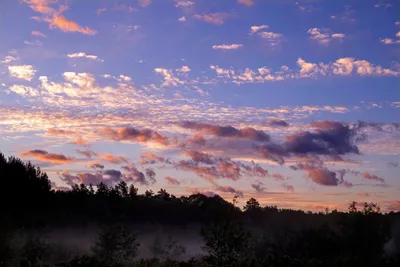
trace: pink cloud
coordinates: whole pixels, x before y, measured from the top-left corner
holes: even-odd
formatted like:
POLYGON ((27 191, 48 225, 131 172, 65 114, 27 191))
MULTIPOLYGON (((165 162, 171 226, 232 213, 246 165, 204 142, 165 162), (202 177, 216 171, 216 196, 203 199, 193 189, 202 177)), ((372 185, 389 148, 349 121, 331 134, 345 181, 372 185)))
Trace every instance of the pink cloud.
POLYGON ((169 176, 166 176, 164 179, 166 180, 168 184, 173 185, 179 185, 182 183, 177 180, 169 176))
POLYGON ((152 3, 152 0, 137 0, 139 1, 139 5, 144 8, 148 6, 152 3))
POLYGON ((244 5, 249 6, 253 6, 254 4, 254 0, 238 0, 238 3, 244 5))
POLYGON ((373 174, 367 173, 369 172, 364 172, 363 175, 364 178, 368 180, 373 180, 378 181, 382 183, 386 182, 385 181, 383 178, 373 174))

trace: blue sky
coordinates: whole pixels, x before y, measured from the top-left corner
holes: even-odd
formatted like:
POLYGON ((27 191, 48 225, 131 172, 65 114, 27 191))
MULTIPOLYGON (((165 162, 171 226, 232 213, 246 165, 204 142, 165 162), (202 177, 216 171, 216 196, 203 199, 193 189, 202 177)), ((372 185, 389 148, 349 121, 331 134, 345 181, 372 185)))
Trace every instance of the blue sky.
POLYGON ((344 209, 350 200, 379 202, 386 211, 400 208, 399 196, 400 130, 399 124, 400 92, 400 29, 399 2, 387 0, 352 1, 348 0, 331 1, 323 0, 296 1, 260 0, 104 0, 100 1, 54 0, 5 0, 0 5, 0 150, 7 155, 14 155, 33 162, 47 171, 56 189, 64 189, 74 183, 106 182, 110 186, 121 180, 137 185, 141 192, 163 188, 178 195, 196 192, 217 193, 230 201, 236 193, 243 204, 249 197, 256 197, 263 203, 285 207, 317 210, 326 207, 344 209), (148 170, 155 170, 155 178, 148 170))

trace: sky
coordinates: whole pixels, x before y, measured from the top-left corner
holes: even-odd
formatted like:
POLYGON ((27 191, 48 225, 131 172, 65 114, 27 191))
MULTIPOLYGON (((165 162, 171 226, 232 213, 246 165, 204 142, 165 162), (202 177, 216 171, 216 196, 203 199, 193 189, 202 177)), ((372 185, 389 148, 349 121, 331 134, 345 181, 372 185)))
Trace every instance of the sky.
POLYGON ((177 196, 200 193, 210 196, 217 194, 230 202, 236 195, 241 206, 252 196, 264 205, 303 210, 346 209, 350 202, 378 202, 384 211, 400 210, 400 13, 400 2, 393 0, 298 0, 36 0, 1 0, 0 8, 0 151, 7 156, 17 156, 38 166, 49 175, 54 189, 66 190, 75 183, 114 185, 121 181, 134 184, 142 194, 147 190, 157 191, 162 188, 177 196))

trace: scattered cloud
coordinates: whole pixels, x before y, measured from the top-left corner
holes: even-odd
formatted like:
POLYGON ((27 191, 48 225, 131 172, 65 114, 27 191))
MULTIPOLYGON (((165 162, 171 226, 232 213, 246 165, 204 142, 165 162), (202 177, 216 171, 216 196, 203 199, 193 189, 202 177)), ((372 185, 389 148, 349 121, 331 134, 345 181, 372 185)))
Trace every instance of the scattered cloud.
POLYGON ((55 164, 67 164, 71 163, 74 159, 74 158, 66 156, 62 154, 48 153, 47 151, 41 150, 32 150, 24 152, 20 156, 22 157, 29 157, 34 158, 41 161, 50 163, 55 164))
POLYGON ((222 25, 229 16, 229 14, 228 13, 218 12, 219 13, 201 14, 195 14, 194 17, 195 18, 199 20, 205 21, 205 22, 217 25, 222 25))
POLYGON ((179 8, 186 8, 193 7, 191 6, 195 5, 195 2, 194 1, 184 0, 175 0, 175 6, 179 8))
POLYGON ((43 17, 33 17, 34 20, 48 22, 50 29, 57 28, 64 32, 78 32, 87 35, 92 35, 96 34, 96 31, 86 26, 80 26, 77 22, 69 20, 61 14, 70 8, 66 6, 60 6, 59 11, 50 6, 59 3, 55 0, 23 0, 23 2, 29 5, 32 10, 43 15, 43 17))
POLYGON ((260 31, 260 30, 267 29, 270 27, 267 25, 253 25, 255 26, 251 26, 250 30, 251 28, 250 34, 254 34, 260 31))
POLYGON ((102 169, 100 170, 104 169, 105 166, 103 164, 95 162, 90 163, 88 164, 88 168, 93 169, 102 169))
POLYGON ((166 176, 164 179, 166 180, 168 184, 173 185, 174 185, 178 186, 182 183, 177 180, 169 176, 166 176))
POLYGON ((88 158, 93 158, 91 157, 97 156, 97 153, 93 151, 88 149, 84 150, 80 150, 79 149, 75 150, 77 154, 83 155, 84 156, 88 158))
POLYGON ((270 126, 287 127, 290 125, 285 121, 280 119, 273 118, 270 118, 268 119, 268 123, 270 126))
POLYGON ((89 55, 83 52, 78 52, 80 53, 72 53, 67 55, 68 58, 83 58, 87 59, 96 60, 98 59, 98 56, 94 55, 89 55))
POLYGON ((153 142, 164 145, 168 145, 169 141, 167 137, 157 132, 149 129, 143 129, 139 130, 131 127, 123 127, 125 128, 120 128, 116 130, 109 128, 105 128, 101 129, 101 132, 113 140, 120 141, 133 141, 141 143, 153 142))
MULTIPOLYGON (((133 182, 142 185, 148 185, 155 182, 155 180, 150 178, 147 176, 142 172, 137 169, 134 165, 131 164, 129 165, 121 167, 126 171, 123 175, 124 180, 128 182, 133 182)), ((151 175, 152 177, 154 173, 150 173, 151 175)))
POLYGON ((11 77, 15 77, 21 79, 29 81, 33 80, 32 79, 35 75, 37 71, 36 71, 32 65, 16 65, 14 66, 8 66, 9 74, 11 77))
POLYGON ((81 33, 85 35, 94 35, 98 32, 88 27, 84 27, 73 21, 68 20, 68 19, 61 15, 56 14, 52 14, 54 15, 50 17, 46 17, 43 21, 47 22, 49 25, 50 29, 57 28, 64 32, 77 32, 81 33))
POLYGON ((157 68, 156 67, 155 72, 163 76, 164 78, 164 82, 162 85, 163 87, 176 86, 183 84, 184 84, 184 81, 181 80, 173 74, 171 70, 166 69, 162 68, 157 68))
POLYGON ((239 197, 243 197, 243 192, 233 188, 234 187, 228 186, 221 186, 217 185, 215 189, 217 191, 225 193, 231 193, 239 197))
POLYGON ((101 173, 96 173, 82 172, 78 173, 75 175, 71 174, 69 171, 63 171, 63 172, 59 174, 60 179, 70 186, 72 186, 76 184, 83 184, 88 185, 92 184, 93 185, 97 185, 102 182, 106 184, 107 185, 112 185, 111 181, 105 180, 103 178, 103 174, 101 173))
POLYGON ((261 181, 259 181, 256 183, 251 184, 252 189, 253 188, 259 193, 265 192, 266 189, 267 191, 267 189, 261 181))
POLYGON ((1 61, 0 62, 4 64, 7 64, 17 60, 17 58, 12 56, 5 56, 3 60, 1 61))
POLYGON ((126 157, 122 156, 117 156, 107 153, 98 153, 98 155, 100 159, 113 164, 117 164, 128 163, 129 161, 126 157))
POLYGON ((380 181, 378 182, 384 183, 385 181, 382 177, 376 176, 378 175, 367 173, 369 172, 364 172, 362 175, 364 179, 371 180, 380 181))
POLYGON ((295 191, 293 186, 292 185, 284 184, 282 185, 283 187, 286 191, 294 193, 293 192, 295 191))
POLYGON ((39 31, 32 31, 31 34, 32 36, 43 37, 43 38, 48 37, 46 35, 39 31))
POLYGON ((345 38, 345 34, 341 33, 330 33, 332 32, 328 29, 312 28, 308 30, 308 31, 311 40, 315 40, 316 41, 320 44, 327 44, 336 39, 337 40, 342 40, 345 38))
POLYGON ((307 173, 307 177, 311 179, 316 183, 327 186, 336 186, 339 184, 339 180, 336 176, 336 173, 327 169, 328 168, 318 168, 308 165, 309 166, 304 166, 304 169, 307 173))
POLYGON ((23 97, 37 97, 40 95, 39 91, 35 88, 29 86, 19 85, 13 85, 8 89, 11 91, 22 96, 23 97))
POLYGON ((147 152, 142 152, 140 155, 140 164, 144 165, 149 164, 153 164, 166 162, 166 160, 164 157, 153 154, 155 153, 147 152))
POLYGON ((191 71, 191 69, 187 66, 185 65, 183 66, 175 71, 178 71, 176 72, 182 73, 186 73, 191 71))
POLYGON ((246 128, 240 129, 230 126, 223 126, 192 122, 190 121, 187 121, 180 123, 180 127, 193 130, 199 131, 203 133, 220 137, 236 138, 243 139, 247 139, 262 142, 268 141, 270 139, 269 135, 264 132, 250 127, 246 128))
POLYGON ((270 32, 258 32, 258 35, 263 39, 267 41, 270 45, 274 46, 279 45, 283 38, 283 35, 278 33, 270 32))
POLYGON ((218 50, 236 50, 243 47, 243 45, 241 44, 223 44, 221 45, 213 45, 213 47, 211 48, 218 50))

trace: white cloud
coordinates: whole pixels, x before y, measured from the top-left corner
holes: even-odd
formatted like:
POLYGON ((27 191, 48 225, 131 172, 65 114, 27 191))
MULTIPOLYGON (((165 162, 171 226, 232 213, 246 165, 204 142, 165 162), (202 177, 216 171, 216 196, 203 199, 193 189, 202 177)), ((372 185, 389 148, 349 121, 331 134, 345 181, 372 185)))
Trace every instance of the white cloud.
POLYGON ((120 81, 130 82, 132 79, 129 77, 124 75, 120 75, 119 77, 120 81))
POLYGON ((34 69, 32 65, 20 65, 18 66, 10 66, 8 67, 9 73, 11 77, 15 77, 21 79, 28 80, 26 81, 31 81, 37 71, 34 69))
POLYGON ((250 34, 252 34, 256 33, 261 30, 264 29, 266 29, 270 27, 267 25, 260 25, 258 26, 251 26, 251 30, 250 34))
POLYGON ((272 32, 259 32, 258 35, 265 40, 267 40, 269 44, 275 46, 273 45, 278 45, 281 41, 284 35, 272 32))
POLYGON ((194 5, 195 3, 193 1, 185 0, 176 0, 175 2, 175 6, 181 8, 188 8, 194 5))
POLYGON ((240 48, 244 46, 241 44, 223 44, 221 45, 215 45, 212 47, 213 49, 222 50, 235 50, 240 48))
POLYGON ((320 62, 308 62, 300 57, 296 62, 300 69, 291 69, 287 66, 283 66, 278 70, 274 71, 266 66, 253 70, 247 67, 244 71, 240 72, 233 69, 225 69, 215 65, 211 65, 210 68, 216 72, 217 78, 216 82, 230 82, 238 84, 247 83, 262 83, 268 81, 278 81, 301 78, 317 78, 323 76, 335 76, 333 75, 344 76, 356 75, 365 76, 400 76, 400 69, 396 68, 392 69, 384 68, 381 66, 372 64, 371 62, 364 60, 359 60, 352 58, 340 58, 335 61, 326 63, 320 62))
POLYGON ((187 21, 186 20, 186 18, 187 17, 183 16, 179 18, 178 21, 183 22, 187 21))
POLYGON ((33 31, 32 30, 31 35, 39 37, 44 37, 42 38, 48 37, 46 35, 38 31, 33 31))
POLYGON ((330 36, 334 39, 340 39, 345 38, 345 34, 339 33, 335 33, 330 36))
POLYGON ((35 89, 31 87, 22 85, 14 85, 10 87, 9 90, 15 93, 25 97, 28 96, 32 96, 34 97, 39 96, 39 92, 35 89))
POLYGON ((219 78, 227 79, 238 85, 246 83, 261 83, 265 81, 272 81, 285 80, 282 76, 278 74, 271 74, 271 70, 265 67, 259 68, 256 72, 248 68, 245 69, 245 71, 240 73, 230 69, 224 69, 219 67, 215 65, 211 65, 210 68, 214 70, 219 78))
POLYGON ((345 34, 341 33, 331 33, 330 30, 326 29, 314 28, 312 28, 308 30, 309 36, 310 34, 310 39, 315 40, 319 43, 322 44, 327 44, 334 39, 341 39, 345 38, 345 34))
POLYGON ((189 72, 192 70, 187 66, 185 65, 180 68, 175 71, 177 71, 183 73, 189 72))
POLYGON ((164 77, 164 81, 162 85, 164 87, 173 86, 177 86, 180 84, 184 84, 184 81, 180 80, 179 78, 174 76, 171 71, 163 68, 157 68, 156 67, 155 72, 163 76, 164 77))
MULTIPOLYGON (((383 38, 385 39, 381 39, 381 43, 388 45, 395 44, 400 44, 400 39, 396 40, 392 38, 383 38)), ((396 37, 399 38, 400 38, 400 31, 396 33, 396 37)), ((395 24, 398 25, 397 22, 399 22, 399 26, 400 24, 400 23, 398 20, 395 24)))
POLYGON ((98 56, 94 55, 89 55, 83 52, 78 52, 80 53, 72 53, 67 55, 68 58, 83 58, 87 59, 96 60, 98 59, 98 56))
POLYGON ((40 41, 38 40, 30 41, 26 41, 25 39, 24 43, 28 45, 36 46, 40 46, 44 44, 40 41))
POLYGON ((301 58, 299 58, 297 62, 297 63, 300 67, 300 71, 299 72, 301 77, 308 77, 313 74, 315 74, 315 73, 318 68, 317 64, 313 63, 306 62, 306 61, 301 58))
POLYGON ((385 38, 381 40, 381 43, 388 45, 395 44, 400 44, 400 40, 395 40, 391 38, 385 38))
POLYGON ((82 73, 68 72, 64 72, 64 74, 63 75, 65 80, 80 87, 94 87, 95 80, 93 75, 88 73, 82 73))

